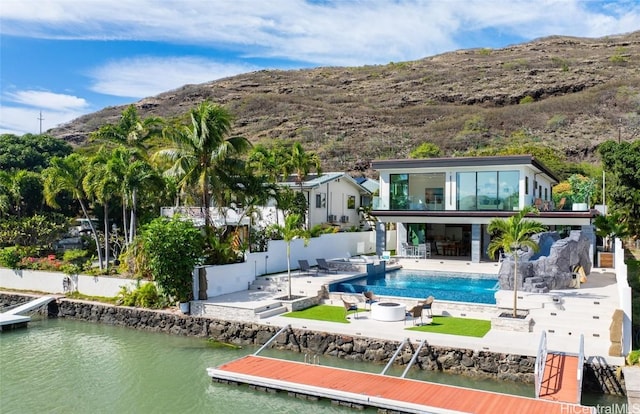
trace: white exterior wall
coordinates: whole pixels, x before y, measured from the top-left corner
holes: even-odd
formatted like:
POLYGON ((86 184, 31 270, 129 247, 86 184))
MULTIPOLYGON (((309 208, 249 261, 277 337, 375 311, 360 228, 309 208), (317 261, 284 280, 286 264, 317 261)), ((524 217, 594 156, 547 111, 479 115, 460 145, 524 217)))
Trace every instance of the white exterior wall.
POLYGON ((395 174, 445 173, 444 204, 445 210, 456 211, 456 200, 457 189, 456 174, 460 172, 508 171, 518 171, 520 175, 519 188, 519 204, 520 208, 526 205, 533 205, 535 198, 541 198, 544 200, 551 200, 551 192, 552 190, 551 181, 547 178, 535 173, 533 169, 528 166, 506 166, 502 167, 493 165, 494 166, 476 167, 460 167, 445 169, 437 168, 420 168, 385 170, 380 172, 380 187, 379 196, 382 204, 379 209, 388 209, 390 201, 390 175, 395 174), (535 180, 542 186, 542 196, 538 195, 538 188, 533 189, 535 180), (529 189, 528 194, 525 194, 525 177, 528 177, 529 185, 529 189), (544 193, 545 187, 547 190, 547 199, 544 198, 544 193))
MULTIPOLYGON (((55 294, 64 294, 63 283, 65 277, 70 277, 72 284, 72 290, 76 290, 80 293, 91 296, 112 297, 116 297, 122 286, 127 286, 134 289, 137 285, 137 280, 105 276, 76 275, 70 276, 64 273, 29 270, 24 269, 18 270, 4 268, 0 268, 0 288, 41 292, 55 294)), ((144 281, 140 283, 148 283, 144 281)))
POLYGON ((323 184, 309 192, 309 223, 310 227, 323 223, 328 222, 329 216, 335 215, 337 223, 344 228, 349 228, 353 226, 359 226, 359 221, 360 193, 359 188, 352 182, 346 178, 340 179, 341 178, 323 184), (324 207, 316 207, 316 194, 323 194, 325 202, 324 207), (355 209, 347 209, 347 201, 349 196, 355 197, 355 209), (347 217, 346 222, 343 222, 342 217, 347 217))
MULTIPOLYGON (((265 274, 279 273, 287 271, 286 243, 281 240, 269 241, 268 252, 249 253, 244 263, 220 266, 206 266, 207 278, 207 296, 211 297, 246 290, 251 282, 258 276, 265 274)), ((309 244, 305 247, 302 239, 292 240, 290 260, 291 269, 298 269, 298 260, 303 259, 308 260, 311 265, 316 265, 316 258, 342 258, 364 254, 375 253, 376 234, 373 230, 366 232, 353 232, 326 234, 319 237, 309 239, 309 244)), ((194 293, 197 294, 197 286, 194 286, 194 293)), ((197 281, 197 271, 194 279, 197 281)))

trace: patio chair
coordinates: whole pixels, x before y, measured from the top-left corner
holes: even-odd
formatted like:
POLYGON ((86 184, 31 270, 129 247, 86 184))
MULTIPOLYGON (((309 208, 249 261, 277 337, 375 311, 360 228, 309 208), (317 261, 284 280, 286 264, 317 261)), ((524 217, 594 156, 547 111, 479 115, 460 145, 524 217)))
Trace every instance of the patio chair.
POLYGON ((317 258, 316 260, 319 272, 320 271, 322 271, 326 273, 337 273, 337 269, 331 268, 324 258, 317 258))
POLYGON ((425 243, 423 244, 419 244, 418 247, 417 252, 417 256, 424 259, 432 257, 431 256, 431 252, 430 245, 429 245, 425 243))
POLYGON ((414 246, 410 246, 407 242, 402 242, 401 245, 401 256, 404 257, 411 257, 415 255, 414 250, 414 246))
POLYGON ((302 274, 310 274, 315 273, 316 275, 318 274, 318 270, 316 269, 312 269, 307 260, 298 260, 299 266, 299 273, 302 274))
POLYGON ((566 197, 562 197, 559 201, 557 206, 555 206, 555 210, 561 210, 563 209, 566 202, 566 197))
POLYGON ((374 303, 378 302, 378 297, 371 291, 364 291, 363 294, 365 298, 365 311, 366 309, 366 305, 369 304, 369 308, 371 309, 371 305, 374 303))
POLYGON ((359 318, 358 317, 358 310, 359 310, 356 302, 350 302, 346 300, 341 295, 341 299, 343 303, 345 310, 345 319, 348 315, 348 311, 355 311, 355 319, 359 318))
POLYGON ((422 325, 422 314, 423 306, 419 304, 413 307, 405 313, 405 321, 404 319, 405 325, 408 318, 412 319, 414 325, 417 318, 420 318, 420 322, 422 325))
POLYGON ((434 301, 434 297, 433 296, 429 296, 428 298, 423 301, 418 302, 423 308, 423 309, 427 311, 429 317, 432 317, 432 305, 434 301))

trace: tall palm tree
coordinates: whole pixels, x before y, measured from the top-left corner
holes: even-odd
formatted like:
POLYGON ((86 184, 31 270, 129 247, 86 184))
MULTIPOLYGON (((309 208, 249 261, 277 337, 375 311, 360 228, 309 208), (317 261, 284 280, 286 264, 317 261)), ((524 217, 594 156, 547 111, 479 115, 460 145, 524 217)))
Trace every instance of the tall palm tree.
POLYGON ((87 159, 76 153, 74 153, 64 158, 56 157, 51 159, 49 167, 42 171, 45 202, 50 206, 54 208, 60 208, 56 198, 62 192, 69 192, 79 203, 83 213, 89 224, 96 247, 100 269, 103 270, 103 258, 97 232, 89 215, 86 204, 86 195, 84 190, 83 183, 86 173, 86 167, 87 159))
POLYGON ((286 244, 287 265, 288 285, 288 298, 292 300, 291 273, 290 257, 291 249, 291 244, 292 240, 299 238, 303 239, 306 247, 310 239, 309 232, 301 227, 301 216, 295 213, 289 215, 285 218, 285 222, 284 226, 280 225, 274 225, 275 229, 281 233, 286 244))
POLYGON ((315 170, 318 175, 322 173, 320 158, 314 152, 306 152, 299 142, 295 142, 292 146, 290 156, 288 162, 290 171, 296 174, 296 180, 300 186, 300 190, 302 191, 302 185, 304 180, 311 171, 315 170))
POLYGON ((289 159, 291 158, 291 154, 286 145, 281 141, 277 141, 271 148, 261 144, 254 146, 247 160, 249 165, 253 168, 255 172, 267 176, 273 182, 277 182, 281 181, 291 173, 289 159))
POLYGON ((107 144, 122 145, 142 150, 141 154, 145 154, 146 148, 146 141, 155 136, 160 134, 164 119, 157 117, 150 117, 143 119, 140 118, 134 105, 129 105, 122 113, 121 117, 117 124, 107 124, 102 126, 90 136, 90 140, 101 142, 107 144))
POLYGON ((87 166, 87 172, 83 180, 83 187, 87 196, 94 199, 103 206, 104 243, 104 248, 105 268, 109 268, 109 228, 109 204, 112 198, 119 193, 119 180, 122 175, 122 171, 113 168, 113 164, 109 164, 110 158, 110 154, 106 149, 102 149, 90 159, 87 166))
POLYGON ((190 125, 182 125, 166 129, 165 133, 175 146, 157 151, 156 156, 170 161, 173 165, 164 173, 170 176, 174 176, 180 178, 180 185, 183 189, 190 186, 198 186, 205 218, 205 226, 211 226, 211 220, 209 210, 211 199, 212 181, 216 175, 222 173, 221 166, 229 159, 246 152, 252 146, 247 139, 239 136, 226 138, 231 129, 232 117, 228 111, 221 106, 206 101, 190 111, 190 125))
POLYGON ((525 219, 526 214, 539 214, 538 210, 528 205, 516 214, 506 219, 499 218, 495 218, 488 224, 488 232, 495 235, 492 239, 488 247, 488 253, 492 256, 501 250, 505 253, 513 256, 514 260, 513 303, 513 318, 517 317, 518 259, 518 252, 523 248, 527 248, 537 252, 539 248, 537 243, 531 239, 531 235, 545 231, 546 227, 542 224, 533 220, 525 219))
POLYGON ((160 187, 162 184, 162 180, 158 173, 144 157, 140 156, 140 150, 118 146, 114 150, 107 161, 107 168, 110 174, 115 177, 118 184, 118 194, 122 199, 122 206, 124 243, 127 245, 132 242, 136 234, 137 226, 137 210, 139 193, 143 189, 151 189, 160 187))

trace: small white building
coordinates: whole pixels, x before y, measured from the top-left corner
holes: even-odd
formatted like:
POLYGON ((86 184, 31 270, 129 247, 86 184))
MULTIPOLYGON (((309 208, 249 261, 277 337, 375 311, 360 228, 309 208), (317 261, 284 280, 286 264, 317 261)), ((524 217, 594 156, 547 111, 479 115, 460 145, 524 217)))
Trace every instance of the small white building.
MULTIPOLYGON (((297 182, 294 176, 283 182, 277 184, 298 191, 302 191, 307 201, 308 212, 306 225, 311 228, 319 224, 329 224, 338 226, 342 229, 354 227, 360 228, 364 224, 362 218, 361 207, 370 206, 372 201, 372 192, 365 187, 360 185, 355 179, 345 172, 331 172, 318 175, 311 174, 301 183, 297 182)), ((268 216, 270 214, 263 214, 263 221, 268 216)), ((282 211, 278 219, 282 221, 282 211)))

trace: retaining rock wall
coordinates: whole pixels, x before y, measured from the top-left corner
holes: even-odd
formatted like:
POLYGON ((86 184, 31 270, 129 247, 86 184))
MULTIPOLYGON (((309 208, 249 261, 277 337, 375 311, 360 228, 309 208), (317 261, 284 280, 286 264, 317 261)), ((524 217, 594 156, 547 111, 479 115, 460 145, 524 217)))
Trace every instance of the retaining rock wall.
MULTIPOLYGON (((281 328, 257 323, 218 320, 206 317, 196 317, 165 310, 157 311, 67 299, 63 298, 49 305, 49 314, 55 316, 184 336, 209 337, 220 341, 243 346, 261 346, 281 328)), ((533 383, 535 357, 505 354, 435 346, 424 346, 414 365, 422 369, 503 380, 533 383)), ((334 356, 347 359, 384 364, 391 358, 400 344, 394 341, 303 330, 291 329, 273 341, 274 348, 312 354, 334 356)), ((624 393, 623 381, 615 375, 616 367, 586 365, 584 389, 609 393, 624 393)), ((0 293, 0 307, 14 305, 32 300, 34 296, 0 293)), ((406 366, 418 344, 413 343, 404 347, 395 364, 406 366)))

